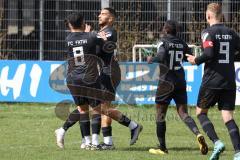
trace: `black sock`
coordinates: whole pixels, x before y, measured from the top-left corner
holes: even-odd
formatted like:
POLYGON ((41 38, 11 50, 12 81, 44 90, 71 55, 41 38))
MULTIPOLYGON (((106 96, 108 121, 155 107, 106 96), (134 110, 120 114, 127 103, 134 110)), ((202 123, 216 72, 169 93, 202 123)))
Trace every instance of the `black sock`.
POLYGON ((80 123, 80 122, 79 120, 80 130, 82 138, 84 138, 83 133, 83 129, 80 123))
POLYGON ((129 118, 124 115, 122 115, 121 120, 120 118, 119 123, 127 127, 128 127, 131 121, 129 118))
POLYGON ((80 126, 82 131, 82 135, 83 137, 88 136, 90 136, 90 126, 89 113, 88 112, 84 114, 81 114, 79 124, 80 122, 80 126))
POLYGON ((204 131, 213 143, 215 143, 218 139, 219 141, 219 139, 216 133, 213 125, 211 121, 208 119, 207 114, 203 113, 202 113, 197 116, 204 131))
POLYGON ((196 135, 198 135, 200 133, 198 128, 195 122, 192 118, 193 117, 188 116, 182 120, 184 121, 184 122, 192 132, 196 135))
POLYGON ((65 122, 63 126, 63 129, 66 131, 71 127, 78 121, 80 120, 80 114, 78 110, 79 109, 75 109, 74 111, 69 114, 71 115, 69 115, 67 120, 65 122))
POLYGON ((239 152, 240 152, 240 140, 239 129, 234 120, 233 119, 231 120, 226 123, 225 124, 228 129, 229 135, 230 135, 233 146, 236 153, 239 152))
POLYGON ((92 134, 98 134, 99 135, 100 134, 101 126, 101 114, 93 114, 92 117, 92 124, 91 122, 92 130, 92 134))
POLYGON ((159 146, 161 150, 164 150, 162 151, 166 150, 165 134, 166 132, 166 122, 164 121, 160 121, 162 122, 156 122, 157 127, 156 128, 157 135, 159 142, 160 146, 159 146))
POLYGON ((106 127, 102 127, 102 131, 103 137, 113 136, 112 135, 112 127, 110 126, 106 127))

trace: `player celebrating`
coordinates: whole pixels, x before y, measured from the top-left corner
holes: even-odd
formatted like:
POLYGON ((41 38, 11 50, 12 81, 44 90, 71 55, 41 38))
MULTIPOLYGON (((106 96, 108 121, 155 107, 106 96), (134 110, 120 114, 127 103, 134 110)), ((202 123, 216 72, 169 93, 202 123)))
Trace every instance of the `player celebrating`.
POLYGON ((84 90, 86 91, 92 89, 100 89, 100 84, 96 82, 98 73, 97 67, 96 44, 103 43, 101 39, 96 37, 98 36, 94 33, 84 33, 85 25, 83 21, 83 16, 78 13, 73 13, 67 17, 66 22, 67 27, 70 29, 70 32, 66 39, 66 41, 68 48, 68 65, 69 63, 67 78, 67 83, 76 105, 78 106, 78 109, 74 110, 69 116, 67 120, 64 124, 62 128, 56 130, 55 132, 57 139, 57 144, 60 148, 64 148, 64 135, 67 130, 78 121, 80 120, 81 124, 84 128, 82 133, 85 138, 87 145, 90 145, 91 141, 90 140, 90 126, 89 116, 85 114, 85 110, 88 110, 88 104, 92 107, 96 107, 101 101, 90 98, 80 96, 77 94, 73 94, 78 90, 84 90))
MULTIPOLYGON (((120 68, 118 63, 115 59, 114 52, 115 46, 116 48, 117 36, 117 31, 112 27, 116 17, 116 13, 114 9, 110 8, 103 8, 100 13, 98 17, 99 19, 100 32, 104 31, 109 42, 110 43, 105 43, 104 46, 98 46, 97 49, 97 54, 101 59, 103 61, 103 65, 99 65, 101 66, 101 70, 99 79, 101 84, 101 88, 104 93, 106 92, 111 93, 106 96, 103 93, 102 102, 102 107, 106 108, 111 107, 111 101, 115 101, 115 92, 117 87, 120 82, 121 77, 121 73, 120 68)), ((112 129, 111 124, 112 120, 109 116, 102 115, 101 121, 98 120, 101 118, 97 118, 96 119, 97 115, 95 115, 94 125, 92 122, 92 126, 93 130, 99 130, 99 126, 103 127, 102 128, 103 138, 104 141, 102 145, 101 143, 101 149, 104 150, 111 150, 115 148, 113 143, 112 136, 112 129)), ((85 142, 83 141, 81 146, 83 146, 80 148, 84 148, 84 144, 85 142)), ((98 135, 94 135, 96 136, 100 135, 98 131, 98 135)), ((97 134, 97 132, 94 133, 97 134)), ((82 131, 82 126, 81 129, 82 131)))
POLYGON ((235 108, 236 91, 235 72, 234 63, 235 55, 236 51, 240 51, 240 39, 238 35, 232 30, 225 26, 221 23, 222 15, 221 5, 216 3, 212 3, 207 6, 206 17, 208 24, 209 22, 210 27, 206 29, 202 32, 202 41, 203 53, 201 56, 197 57, 191 55, 187 55, 190 63, 199 65, 205 62, 204 70, 204 74, 199 92, 197 105, 196 109, 196 113, 201 124, 203 129, 214 144, 214 149, 212 154, 209 160, 218 160, 220 154, 224 151, 225 147, 222 141, 218 137, 215 131, 214 127, 212 123, 209 119, 207 115, 208 109, 218 103, 218 109, 221 111, 223 120, 229 132, 235 152, 234 160, 240 160, 240 142, 239 129, 234 120, 233 116, 233 112, 235 108))
MULTIPOLYGON (((120 82, 121 77, 121 73, 119 65, 117 61, 115 60, 114 51, 116 45, 117 39, 117 31, 112 27, 116 17, 116 13, 114 9, 110 8, 103 8, 98 16, 99 20, 100 32, 104 31, 109 42, 110 43, 105 43, 104 46, 98 46, 98 50, 97 51, 98 55, 101 59, 103 62, 103 66, 101 66, 101 71, 99 79, 101 84, 101 88, 104 93, 108 93, 108 97, 107 95, 103 94, 102 104, 102 108, 112 108, 111 103, 111 101, 114 101, 115 99, 116 88, 120 82)), ((103 115, 102 114, 102 119, 101 123, 103 136, 104 140, 103 144, 101 144, 101 149, 104 150, 111 150, 115 148, 113 144, 112 135, 112 130, 111 123, 112 121, 110 117, 103 115)), ((141 131, 143 126, 139 126, 139 131, 141 131)), ((130 143, 131 146, 134 143, 130 143)), ((133 136, 133 133, 130 135, 133 136)), ((96 127, 100 125, 96 125, 96 127)))
MULTIPOLYGON (((116 17, 116 13, 114 9, 110 8, 106 8, 102 9, 98 17, 99 18, 100 32, 103 31, 106 33, 106 38, 110 41, 115 43, 109 44, 109 47, 103 47, 99 48, 99 52, 98 55, 103 61, 104 62, 103 66, 101 70, 100 79, 102 85, 102 89, 105 91, 110 92, 112 96, 108 97, 108 99, 105 99, 103 103, 102 102, 102 107, 107 107, 111 106, 111 101, 115 101, 115 92, 117 87, 120 82, 121 77, 121 73, 120 68, 118 63, 115 59, 114 52, 111 48, 115 46, 115 44, 117 41, 117 31, 112 27, 116 17)), ((102 145, 102 149, 114 149, 114 147, 112 139, 112 130, 111 123, 112 121, 110 117, 103 115, 102 116, 102 124, 101 122, 104 143, 102 145)))
POLYGON ((189 52, 189 49, 187 44, 176 36, 177 32, 177 27, 178 25, 176 21, 169 20, 165 22, 163 29, 164 36, 161 39, 157 46, 157 54, 155 57, 147 56, 148 63, 157 62, 155 63, 160 63, 160 80, 159 82, 155 100, 156 104, 156 123, 157 127, 156 129, 157 135, 160 145, 158 149, 150 149, 149 152, 153 154, 164 154, 168 153, 165 140, 166 127, 165 116, 166 118, 167 109, 169 104, 172 99, 175 101, 177 109, 178 114, 183 121, 196 136, 199 144, 200 150, 202 154, 207 154, 208 148, 204 138, 200 133, 196 124, 192 118, 188 115, 187 108, 187 102, 186 83, 184 70, 182 64, 184 59, 186 60, 185 54, 189 52), (167 70, 166 73, 162 73, 164 69, 167 70))
MULTIPOLYGON (((67 85, 71 93, 78 108, 71 113, 66 121, 63 126, 55 131, 57 141, 57 145, 61 148, 65 147, 64 146, 64 136, 66 131, 78 121, 85 122, 90 122, 85 116, 82 116, 81 112, 86 112, 88 105, 92 107, 94 112, 106 115, 117 121, 121 124, 125 126, 130 128, 131 132, 131 137, 130 144, 134 144, 137 140, 141 130, 141 126, 124 115, 120 111, 110 108, 108 109, 99 107, 101 95, 102 96, 98 79, 98 70, 97 66, 98 60, 96 56, 96 45, 104 46, 103 43, 107 43, 99 39, 102 38, 106 41, 107 40, 106 36, 104 32, 100 32, 98 36, 93 32, 84 32, 85 26, 82 14, 76 13, 72 13, 67 19, 67 25, 70 30, 70 32, 66 39, 67 44, 68 48, 68 55, 72 58, 68 60, 69 67, 68 68, 67 81, 67 85)), ((88 128, 83 128, 82 132, 86 142, 90 144, 89 139, 90 132, 89 125, 84 125, 88 128)))

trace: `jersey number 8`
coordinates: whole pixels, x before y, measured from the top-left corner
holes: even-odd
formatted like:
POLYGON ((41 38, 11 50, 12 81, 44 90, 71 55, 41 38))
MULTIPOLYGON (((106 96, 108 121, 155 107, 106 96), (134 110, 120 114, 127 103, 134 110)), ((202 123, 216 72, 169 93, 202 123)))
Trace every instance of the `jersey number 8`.
POLYGON ((79 47, 75 47, 73 48, 74 60, 76 66, 83 65, 85 64, 84 57, 83 47, 81 46, 79 47))

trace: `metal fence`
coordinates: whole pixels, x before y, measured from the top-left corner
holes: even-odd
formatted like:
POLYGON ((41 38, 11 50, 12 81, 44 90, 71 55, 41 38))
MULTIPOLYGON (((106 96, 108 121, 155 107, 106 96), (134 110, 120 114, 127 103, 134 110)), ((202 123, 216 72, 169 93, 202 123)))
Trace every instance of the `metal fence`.
MULTIPOLYGON (((214 1, 204 0, 130 0, 54 0, 0 0, 0 59, 27 59, 36 60, 40 59, 47 60, 62 60, 66 58, 65 51, 64 40, 67 33, 63 21, 68 14, 73 11, 78 11, 83 13, 87 22, 97 29, 97 17, 101 7, 101 1, 108 2, 110 6, 116 9, 118 16, 115 25, 118 32, 118 51, 121 60, 131 60, 132 48, 135 44, 148 44, 155 43, 158 39, 164 22, 168 19, 174 19, 180 22, 182 32, 178 35, 190 44, 198 44, 200 41, 200 36, 201 30, 207 26, 205 22, 205 10, 208 3, 214 1)), ((240 32, 240 0, 219 0, 223 5, 224 15, 226 24, 238 32, 240 32)))

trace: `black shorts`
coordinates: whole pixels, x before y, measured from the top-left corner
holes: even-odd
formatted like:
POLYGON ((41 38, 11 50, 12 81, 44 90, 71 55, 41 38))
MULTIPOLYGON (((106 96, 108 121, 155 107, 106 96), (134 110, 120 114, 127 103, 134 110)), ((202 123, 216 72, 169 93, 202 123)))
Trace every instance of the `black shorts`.
POLYGON ((83 81, 80 79, 74 79, 70 76, 68 76, 67 79, 67 85, 73 98, 75 103, 77 106, 86 105, 86 104, 89 105, 94 108, 94 107, 98 106, 101 103, 100 98, 102 97, 101 86, 100 88, 100 83, 97 82, 93 83, 87 83, 83 81))
POLYGON ((187 96, 186 87, 177 88, 172 85, 172 88, 168 87, 165 90, 164 86, 165 87, 168 85, 166 84, 161 84, 160 86, 159 84, 156 94, 155 103, 158 104, 164 104, 169 105, 172 99, 174 100, 177 105, 180 104, 187 104, 187 96))
POLYGON ((119 85, 120 81, 121 80, 113 81, 113 77, 114 78, 113 76, 112 79, 110 75, 107 75, 103 73, 102 72, 99 78, 101 84, 101 88, 103 92, 103 101, 114 101, 115 99, 116 90, 118 85, 119 85))
POLYGON ((116 66, 111 66, 111 69, 108 65, 108 67, 103 67, 102 71, 99 77, 99 80, 101 84, 101 88, 103 92, 103 101, 114 101, 115 99, 116 90, 121 80, 121 73, 120 68, 118 64, 114 65, 116 66))
POLYGON ((213 106, 217 103, 218 103, 218 109, 221 110, 233 110, 235 109, 236 91, 236 90, 217 89, 212 89, 206 88, 201 86, 199 91, 197 105, 200 108, 204 109, 208 109, 213 106))

